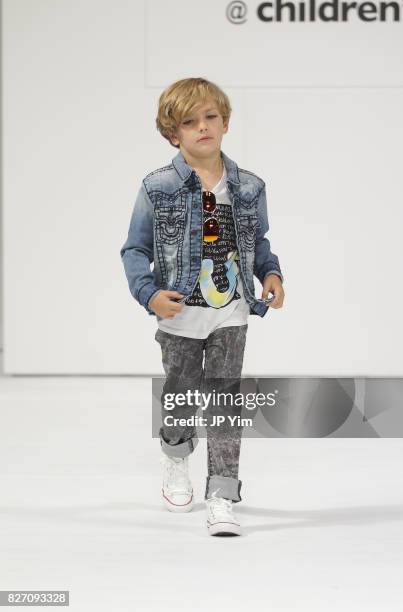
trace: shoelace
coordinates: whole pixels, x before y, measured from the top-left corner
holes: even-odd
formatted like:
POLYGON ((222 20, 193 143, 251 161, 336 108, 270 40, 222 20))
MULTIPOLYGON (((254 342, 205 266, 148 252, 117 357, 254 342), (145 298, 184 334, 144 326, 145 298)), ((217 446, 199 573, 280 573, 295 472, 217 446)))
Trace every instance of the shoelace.
POLYGON ((207 500, 210 502, 208 506, 214 520, 217 519, 228 519, 229 515, 233 520, 234 518, 232 511, 232 501, 221 497, 216 496, 218 489, 213 492, 211 497, 207 500))
POLYGON ((171 493, 176 491, 182 493, 184 489, 187 490, 191 489, 191 485, 188 474, 186 462, 184 459, 176 460, 167 456, 165 456, 160 459, 161 463, 168 468, 168 480, 169 478, 168 486, 171 493), (172 488, 172 479, 174 479, 177 486, 177 488, 172 488))

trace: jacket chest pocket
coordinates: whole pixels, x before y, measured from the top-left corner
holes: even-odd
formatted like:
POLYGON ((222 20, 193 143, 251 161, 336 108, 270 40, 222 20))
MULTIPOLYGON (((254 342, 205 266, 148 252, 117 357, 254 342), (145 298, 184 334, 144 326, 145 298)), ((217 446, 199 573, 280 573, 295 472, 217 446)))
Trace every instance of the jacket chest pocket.
POLYGON ((186 218, 186 208, 185 203, 176 204, 162 203, 155 207, 155 218, 156 236, 158 241, 167 244, 177 244, 183 240, 185 230, 186 218))
POLYGON ((248 215, 243 215, 239 216, 238 221, 238 226, 239 238, 241 246, 248 251, 254 251, 255 245, 256 232, 259 226, 259 221, 257 215, 253 214, 248 215))

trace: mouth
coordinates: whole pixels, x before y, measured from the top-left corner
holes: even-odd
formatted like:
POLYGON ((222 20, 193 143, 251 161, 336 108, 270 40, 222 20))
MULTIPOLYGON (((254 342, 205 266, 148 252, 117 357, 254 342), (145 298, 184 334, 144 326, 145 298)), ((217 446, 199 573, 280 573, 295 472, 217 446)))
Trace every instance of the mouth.
POLYGON ((203 137, 199 139, 198 142, 202 141, 209 140, 212 138, 210 137, 203 137))

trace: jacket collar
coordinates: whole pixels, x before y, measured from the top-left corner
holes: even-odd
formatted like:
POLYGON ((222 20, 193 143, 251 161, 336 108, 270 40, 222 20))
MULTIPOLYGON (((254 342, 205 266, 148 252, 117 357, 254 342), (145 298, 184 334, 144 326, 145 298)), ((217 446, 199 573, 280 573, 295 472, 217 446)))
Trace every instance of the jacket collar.
MULTIPOLYGON (((187 164, 183 156, 181 151, 179 150, 176 156, 172 160, 173 165, 178 173, 180 177, 184 182, 195 172, 193 168, 187 164)), ((227 174, 227 180, 235 185, 240 183, 237 164, 232 160, 221 150, 221 154, 227 174)))

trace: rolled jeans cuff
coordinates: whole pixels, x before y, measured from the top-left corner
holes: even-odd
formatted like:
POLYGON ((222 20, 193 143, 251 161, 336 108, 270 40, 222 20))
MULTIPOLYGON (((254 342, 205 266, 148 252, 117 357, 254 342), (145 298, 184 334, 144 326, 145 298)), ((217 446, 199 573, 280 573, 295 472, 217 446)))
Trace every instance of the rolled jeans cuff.
POLYGON ((207 477, 206 481, 205 500, 212 497, 213 492, 216 492, 216 497, 221 497, 232 500, 234 502, 238 502, 242 500, 240 493, 242 482, 236 478, 220 476, 221 475, 213 475, 207 477))
POLYGON ((199 442, 197 435, 183 442, 172 445, 172 444, 167 443, 163 437, 161 430, 160 429, 159 435, 161 446, 164 453, 169 456, 174 457, 185 457, 191 454, 194 450, 199 442))

